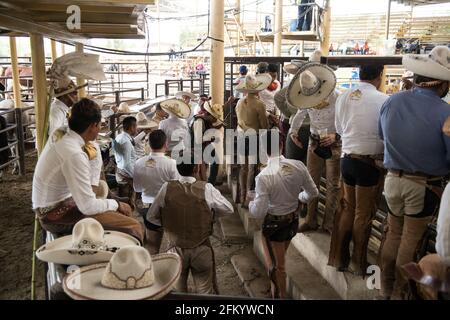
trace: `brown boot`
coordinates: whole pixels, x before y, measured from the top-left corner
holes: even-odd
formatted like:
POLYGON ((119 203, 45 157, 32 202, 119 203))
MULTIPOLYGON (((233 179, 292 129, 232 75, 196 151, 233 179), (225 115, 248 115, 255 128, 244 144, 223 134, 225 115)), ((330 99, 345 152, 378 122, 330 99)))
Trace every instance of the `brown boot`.
POLYGON ((389 214, 387 218, 387 230, 380 254, 381 274, 381 295, 386 298, 390 299, 393 289, 395 278, 395 264, 397 257, 398 249, 400 245, 403 227, 403 217, 397 217, 391 214, 389 214))
POLYGON ((416 218, 408 216, 405 216, 402 237, 398 251, 396 263, 396 267, 394 287, 391 299, 396 300, 403 300, 407 291, 407 281, 402 275, 400 267, 415 260, 415 254, 429 223, 431 222, 432 217, 428 217, 416 218))

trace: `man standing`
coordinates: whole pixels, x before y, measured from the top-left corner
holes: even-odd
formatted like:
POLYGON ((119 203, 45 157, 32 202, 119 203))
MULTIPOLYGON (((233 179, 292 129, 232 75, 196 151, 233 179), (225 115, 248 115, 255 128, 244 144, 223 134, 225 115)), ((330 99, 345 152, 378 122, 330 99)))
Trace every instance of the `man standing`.
POLYGON ((163 229, 167 237, 170 247, 178 253, 182 260, 182 269, 180 278, 176 286, 177 291, 187 292, 188 273, 192 274, 197 294, 209 294, 218 293, 215 277, 215 267, 214 252, 208 237, 212 234, 213 221, 219 216, 233 213, 233 206, 210 184, 203 181, 197 181, 194 177, 198 170, 198 165, 194 164, 193 156, 189 154, 187 161, 177 165, 177 169, 181 177, 177 180, 171 180, 162 186, 147 214, 146 221, 147 228, 154 230, 163 229))
MULTIPOLYGON (((248 72, 248 69, 246 65, 241 65, 239 69, 239 77, 234 80, 233 85, 237 85, 242 81, 244 81, 246 76, 248 72)), ((244 96, 245 95, 241 92, 236 91, 236 89, 234 89, 234 94, 232 95, 236 98, 243 98, 244 96)))
MULTIPOLYGON (((155 130, 149 134, 149 142, 151 150, 151 154, 138 160, 135 166, 133 184, 135 192, 142 192, 142 197, 143 207, 146 214, 162 186, 167 182, 171 180, 178 180, 180 177, 176 168, 176 161, 166 156, 165 154, 167 147, 167 138, 162 130, 155 130)), ((158 253, 161 241, 161 232, 151 230, 147 230, 146 234, 146 238, 150 253, 154 254, 158 253)))
POLYGON ((68 125, 68 117, 70 109, 74 103, 78 101, 78 94, 76 88, 76 86, 73 81, 70 81, 68 85, 66 86, 55 89, 55 95, 59 97, 54 97, 50 106, 49 123, 49 127, 48 132, 50 137, 52 136, 54 131, 59 128, 68 125), (71 91, 60 96, 58 95, 64 92, 71 90, 71 91))
POLYGON ((399 273, 399 267, 414 260, 415 250, 432 218, 437 214, 444 179, 450 172, 450 139, 441 130, 450 113, 449 105, 442 100, 448 93, 450 77, 450 48, 439 46, 433 49, 429 55, 423 56, 406 55, 403 59, 403 66, 414 73, 414 88, 393 95, 382 107, 380 121, 380 135, 384 141, 384 165, 388 170, 385 186, 385 196, 389 209, 386 238, 381 250, 382 284, 382 296, 391 299, 403 299, 406 282, 399 273))
POLYGON ((47 144, 38 160, 34 173, 32 199, 34 209, 44 230, 56 233, 70 233, 75 223, 87 216, 91 217, 99 221, 106 230, 114 230, 127 233, 137 238, 143 243, 143 229, 139 222, 130 217, 132 213, 130 206, 124 203, 109 199, 97 199, 91 185, 91 174, 89 161, 100 156, 89 142, 95 140, 100 129, 101 115, 100 108, 92 100, 82 99, 72 107, 68 122, 69 130, 59 141, 47 144))
POLYGON ((162 109, 169 114, 168 119, 162 120, 159 124, 159 128, 166 134, 168 141, 167 152, 170 157, 172 151, 176 148, 175 152, 179 152, 185 149, 185 143, 189 143, 189 130, 188 125, 186 120, 189 116, 191 111, 189 106, 183 101, 178 99, 169 99, 160 103, 162 109))
POLYGON ((355 89, 349 90, 338 97, 336 104, 336 132, 341 136, 343 157, 341 161, 341 168, 343 183, 343 196, 340 209, 336 214, 335 223, 332 234, 328 265, 336 267, 340 271, 345 271, 350 266, 350 270, 358 275, 366 275, 367 263, 367 248, 372 222, 378 206, 384 174, 381 169, 376 166, 375 161, 382 157, 383 149, 383 143, 378 134, 378 121, 381 108, 388 96, 376 90, 381 86, 382 65, 360 66, 359 77, 361 81, 355 89), (349 244, 353 239, 353 252, 350 259, 349 244))
MULTIPOLYGON (((289 138, 300 143, 297 133, 301 127, 305 118, 309 115, 310 121, 310 138, 307 155, 307 164, 308 170, 318 189, 324 169, 326 170, 327 189, 326 196, 325 213, 322 228, 330 234, 333 228, 334 218, 337 207, 339 192, 341 144, 340 137, 336 132, 335 121, 335 104, 339 93, 335 88, 336 78, 332 69, 317 62, 310 62, 299 68, 298 75, 292 81, 299 81, 300 90, 304 94, 298 94, 296 98, 292 100, 295 107, 299 108, 292 121, 291 130, 289 138), (310 72, 315 78, 320 80, 321 85, 315 89, 319 93, 305 95, 304 92, 308 92, 308 80, 301 74, 304 72, 310 72), (304 109, 308 107, 312 108, 304 109)), ((308 206, 308 212, 304 223, 299 227, 299 232, 314 230, 318 229, 317 215, 318 199, 314 199, 308 206)), ((316 60, 320 61, 320 57, 316 60)))
POLYGON ((265 218, 262 229, 265 242, 265 248, 268 264, 273 298, 286 298, 286 283, 285 254, 293 237, 297 234, 298 222, 298 212, 301 206, 318 196, 318 191, 304 164, 300 161, 287 159, 279 155, 279 144, 272 145, 272 134, 277 132, 269 131, 261 136, 261 140, 267 141, 266 151, 269 157, 268 164, 259 174, 256 178, 255 200, 250 202, 249 209, 252 216, 259 219, 265 218))
POLYGON ((264 103, 258 97, 258 93, 268 87, 273 80, 269 75, 264 73, 255 76, 251 75, 247 75, 244 81, 240 83, 236 88, 237 91, 247 93, 247 96, 239 100, 235 109, 238 122, 238 131, 241 144, 245 144, 245 155, 241 155, 238 149, 238 156, 245 156, 245 163, 241 164, 239 173, 240 193, 240 200, 241 206, 246 207, 246 200, 247 192, 254 189, 254 184, 255 172, 258 161, 257 150, 249 145, 252 140, 256 147, 259 130, 264 129, 268 129, 268 120, 266 114, 264 103), (251 151, 256 151, 256 154, 250 154, 251 151))
POLYGON ((131 116, 126 116, 122 122, 123 130, 115 139, 113 146, 115 153, 115 158, 117 166, 116 171, 116 176, 117 182, 127 182, 132 181, 136 159, 136 153, 134 147, 135 146, 134 137, 137 132, 137 122, 135 117, 131 116))

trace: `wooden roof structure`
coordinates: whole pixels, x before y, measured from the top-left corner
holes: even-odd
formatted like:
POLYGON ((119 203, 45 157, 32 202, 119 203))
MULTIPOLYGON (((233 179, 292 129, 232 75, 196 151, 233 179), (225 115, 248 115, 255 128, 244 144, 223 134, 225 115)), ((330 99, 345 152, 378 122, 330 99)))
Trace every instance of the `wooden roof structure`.
POLYGON ((439 4, 446 3, 450 2, 449 0, 393 0, 393 1, 403 4, 411 6, 419 6, 424 5, 439 4))
POLYGON ((156 0, 57 0, 0 0, 0 35, 17 36, 27 35, 29 33, 38 33, 50 38, 75 41, 82 43, 91 38, 145 38, 142 14, 147 5, 154 5, 156 0), (81 16, 81 29, 69 30, 66 23, 72 12, 66 13, 71 5, 79 5, 81 16))

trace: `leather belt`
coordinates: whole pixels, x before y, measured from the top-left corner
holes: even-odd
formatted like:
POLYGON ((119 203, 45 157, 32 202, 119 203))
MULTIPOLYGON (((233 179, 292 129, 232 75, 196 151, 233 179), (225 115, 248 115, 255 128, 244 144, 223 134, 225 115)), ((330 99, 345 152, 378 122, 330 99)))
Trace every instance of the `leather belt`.
POLYGON ((266 214, 273 220, 277 221, 292 220, 295 218, 296 214, 296 212, 293 212, 288 214, 282 215, 278 215, 266 214))
POLYGON ((433 176, 425 174, 420 172, 416 172, 412 173, 401 170, 392 169, 388 169, 388 172, 398 177, 405 177, 416 178, 425 179, 428 181, 439 181, 444 179, 446 177, 442 176, 433 176))

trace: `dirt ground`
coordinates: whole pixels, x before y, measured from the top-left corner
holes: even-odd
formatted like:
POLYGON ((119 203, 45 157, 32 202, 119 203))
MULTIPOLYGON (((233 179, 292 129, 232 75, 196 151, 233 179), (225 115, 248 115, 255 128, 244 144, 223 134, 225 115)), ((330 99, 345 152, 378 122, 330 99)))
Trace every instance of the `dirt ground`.
MULTIPOLYGON (((26 175, 22 177, 11 174, 11 169, 6 170, 0 180, 0 244, 0 299, 31 299, 31 263, 34 223, 34 215, 31 209, 31 194, 33 173, 36 161, 36 154, 26 158, 26 175)), ((224 244, 221 240, 215 227, 216 231, 212 238, 212 244, 215 249, 217 276, 220 295, 247 296, 245 291, 230 261, 232 256, 241 252, 251 244, 224 244)), ((44 270, 44 264, 36 259, 36 299, 45 299, 44 270)), ((39 232, 38 241, 40 246, 42 237, 39 232)))

